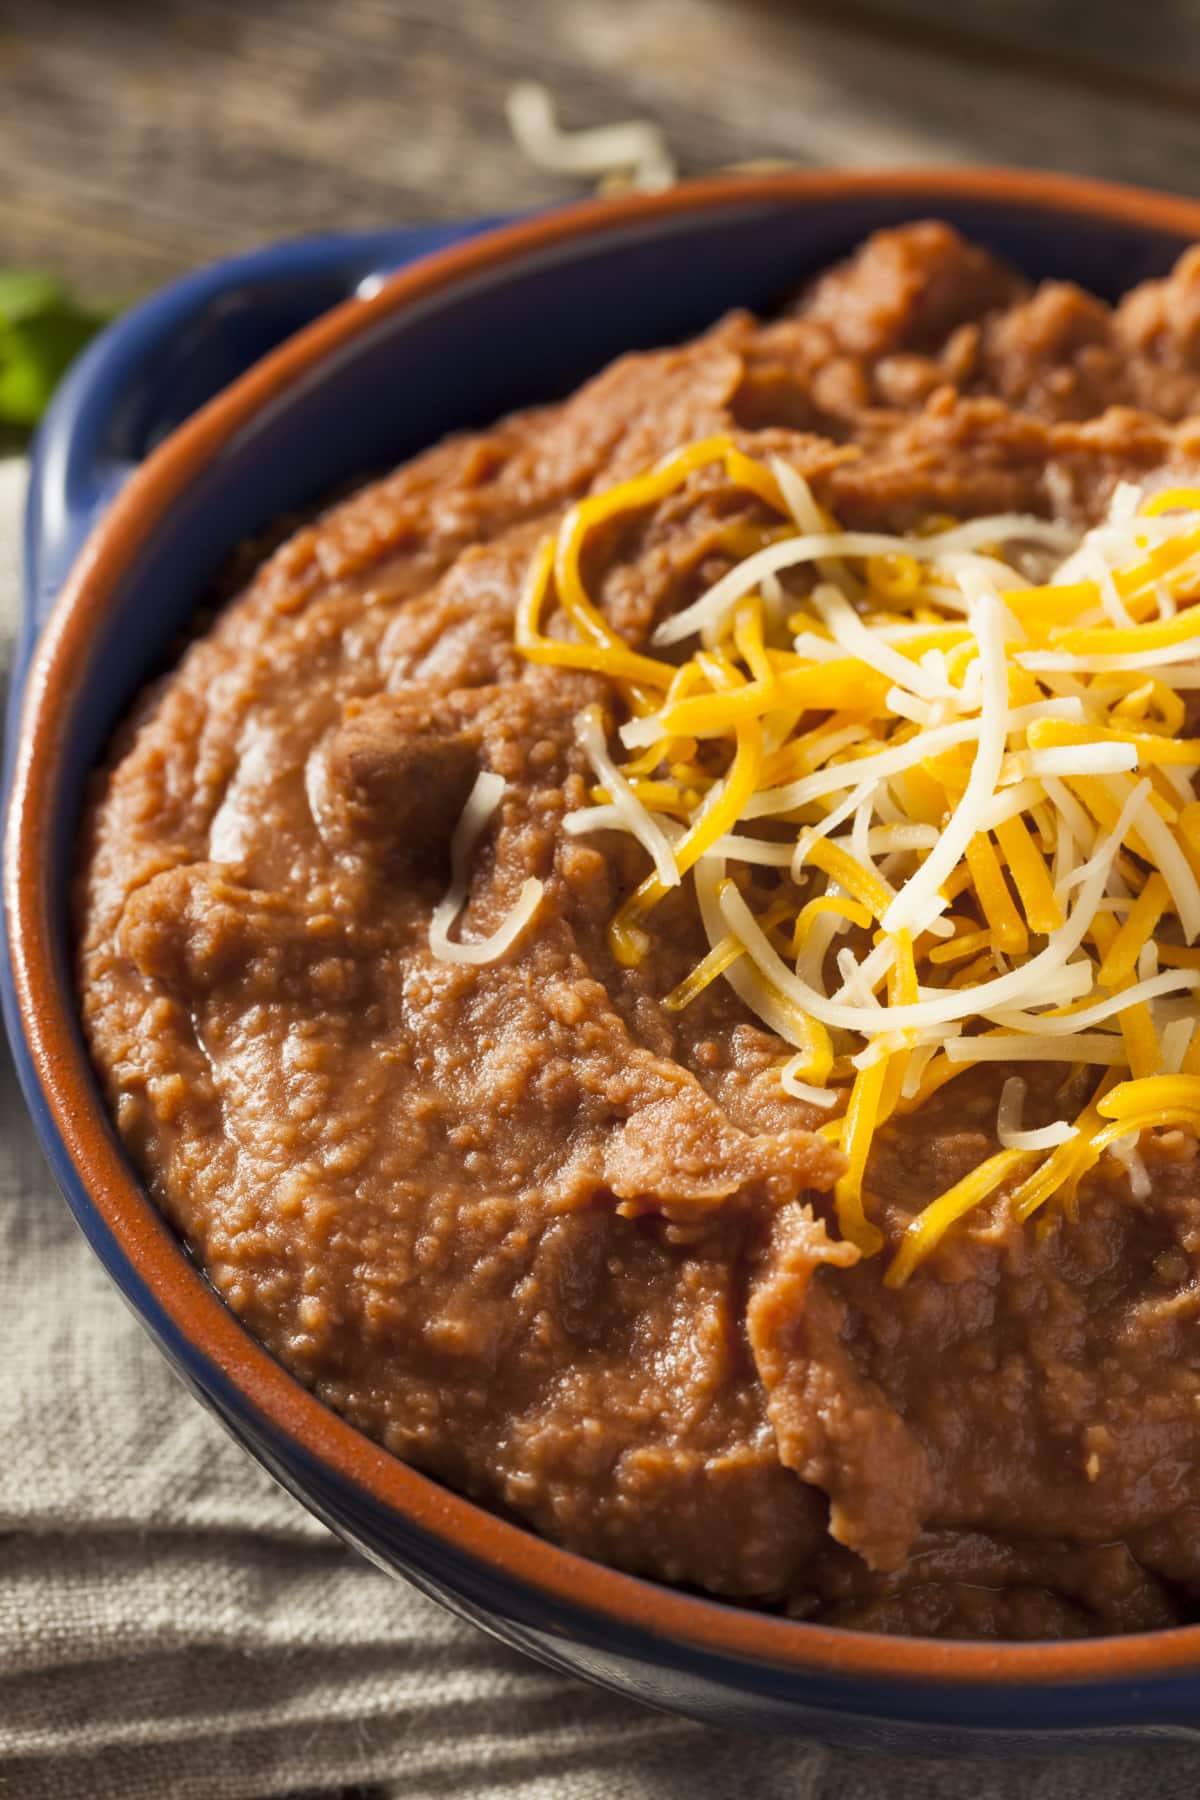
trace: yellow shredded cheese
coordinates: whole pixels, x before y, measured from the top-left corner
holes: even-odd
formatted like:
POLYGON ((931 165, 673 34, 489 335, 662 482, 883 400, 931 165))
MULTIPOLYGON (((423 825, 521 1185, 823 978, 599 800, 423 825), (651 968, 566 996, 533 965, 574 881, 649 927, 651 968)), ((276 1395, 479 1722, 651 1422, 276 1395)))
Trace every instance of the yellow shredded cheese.
POLYGON ((1057 1195, 1071 1208, 1080 1178, 1108 1152, 1140 1183, 1139 1131, 1200 1127, 1200 1036, 1180 1010, 1200 984, 1200 738, 1184 734, 1188 692, 1200 683, 1200 488, 1146 497, 1123 484, 1102 527, 1083 535, 1021 514, 932 522, 907 534, 843 530, 792 465, 720 435, 685 446, 641 475, 579 502, 535 555, 516 617, 516 646, 528 659, 607 675, 622 722, 608 742, 598 712, 588 713, 579 736, 597 782, 592 805, 566 818, 569 832, 622 831, 638 841, 652 866, 610 923, 611 949, 628 966, 656 955, 656 908, 670 888, 692 884, 709 951, 663 1001, 675 1013, 720 980, 795 1052, 778 1070, 783 1093, 836 1117, 820 1128, 846 1159, 833 1196, 841 1231, 867 1256, 883 1248, 867 1181, 873 1143, 891 1116, 922 1106, 973 1063, 1065 1062, 1100 1086, 1080 1113, 1024 1129, 1022 1080, 1005 1081, 993 1155, 911 1220, 885 1276, 891 1286, 905 1282, 956 1222, 990 1199, 1026 1219, 1057 1195), (656 624, 648 646, 622 641, 585 585, 592 532, 680 494, 711 491, 714 470, 745 504, 720 530, 731 565, 703 594, 656 624), (1032 583, 1013 545, 1058 570, 1032 583))

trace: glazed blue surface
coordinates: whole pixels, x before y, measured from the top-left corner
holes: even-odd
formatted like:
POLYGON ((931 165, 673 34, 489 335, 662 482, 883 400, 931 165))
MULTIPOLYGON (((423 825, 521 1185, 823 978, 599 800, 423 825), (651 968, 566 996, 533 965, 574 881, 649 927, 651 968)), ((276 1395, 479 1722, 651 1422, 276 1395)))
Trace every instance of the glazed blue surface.
MULTIPOLYGON (((385 468, 455 428, 486 423, 504 410, 561 395, 621 351, 686 337, 735 304, 768 311, 802 280, 878 227, 913 215, 904 199, 865 197, 849 201, 751 203, 691 212, 527 254, 383 321, 309 375, 240 432, 177 503, 129 569, 117 604, 95 641, 79 701, 61 722, 69 753, 56 813, 63 980, 66 976, 66 884, 84 781, 137 689, 160 665, 226 556, 239 540, 353 477, 385 468)), ((654 1637, 527 1589, 412 1525, 270 1426, 198 1347, 180 1334, 112 1239, 52 1123, 30 1061, 5 949, 0 974, 4 1012, 22 1085, 53 1172, 95 1252, 187 1384, 290 1491, 367 1555, 512 1645, 658 1706, 728 1725, 800 1733, 846 1744, 923 1753, 1013 1753, 1161 1737, 1200 1738, 1200 1675, 1080 1686, 969 1686, 805 1675, 654 1637)), ((200 272, 151 299, 108 330, 79 361, 60 391, 35 447, 27 520, 25 613, 7 729, 6 787, 23 683, 35 638, 86 535, 139 460, 190 412, 292 331, 402 262, 485 227, 474 223, 285 244, 200 272)), ((1168 267, 1182 246, 1176 238, 1042 210, 941 199, 929 206, 1035 275, 1069 277, 1109 296, 1168 267)))

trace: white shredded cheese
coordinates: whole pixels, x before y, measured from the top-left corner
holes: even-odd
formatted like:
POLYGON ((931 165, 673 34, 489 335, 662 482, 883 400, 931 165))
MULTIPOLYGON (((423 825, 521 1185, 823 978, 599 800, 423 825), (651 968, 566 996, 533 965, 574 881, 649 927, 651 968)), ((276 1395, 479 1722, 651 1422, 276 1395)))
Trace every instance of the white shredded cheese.
POLYGON ((1037 1129, 1026 1130, 1021 1127, 1026 1093, 1026 1083, 1021 1077, 1009 1077, 1002 1088, 997 1115, 997 1139, 1002 1148, 1026 1151, 1040 1151, 1054 1148, 1078 1135, 1077 1129, 1069 1121, 1059 1120, 1037 1129))
POLYGON ((639 800, 634 790, 618 769, 608 753, 601 715, 596 707, 587 707, 576 717, 575 730, 577 741, 588 757, 600 781, 609 792, 611 804, 621 823, 645 848, 653 860, 658 877, 665 887, 678 886, 680 875, 673 849, 661 825, 639 800))
POLYGON ((789 1061, 780 1071, 780 1083, 786 1093, 809 1104, 825 1109, 830 1109, 837 1103, 839 1096, 838 1089, 817 1087, 798 1078, 796 1070, 803 1062, 803 1056, 797 1056, 789 1061))
POLYGON ((1149 1197, 1152 1191, 1152 1185, 1150 1177, 1138 1148, 1138 1133, 1131 1133, 1110 1141, 1107 1151, 1124 1167, 1129 1181, 1130 1191, 1134 1199, 1143 1200, 1149 1197))
POLYGON ((1026 1032, 1014 1032, 996 1036, 962 1036, 948 1042, 944 1052, 950 1062, 963 1065, 981 1062, 1073 1062, 1112 1066, 1123 1059, 1123 1044, 1119 1034, 1079 1033, 1067 1043, 1057 1037, 1040 1036, 1026 1032))
POLYGON ((442 962, 482 966, 497 961, 516 941, 536 913, 544 891, 542 882, 532 876, 524 881, 518 899, 501 925, 486 938, 465 943, 452 942, 448 933, 467 900, 469 863, 474 847, 498 807, 505 790, 504 780, 492 771, 480 771, 451 840, 452 877, 450 887, 432 915, 429 928, 429 943, 432 954, 442 962))
POLYGON ((935 847, 890 904, 880 924, 885 932, 905 930, 915 933, 926 928, 937 891, 961 859, 979 829, 982 812, 995 793, 1008 731, 1008 689, 1003 608, 992 594, 983 589, 974 594, 969 621, 977 642, 982 691, 976 752, 964 794, 944 828, 935 847))
POLYGON ((587 178, 627 174, 632 188, 646 192, 660 191, 673 185, 677 170, 662 130, 651 121, 635 120, 568 132, 559 127, 552 95, 546 87, 533 81, 515 84, 506 97, 506 111, 510 129, 520 149, 538 167, 551 172, 587 178))
MULTIPOLYGON (((1150 784, 1142 782, 1092 862, 1074 909, 1062 926, 1048 935, 1044 948, 1026 962, 1006 974, 969 989, 939 991, 935 996, 907 1005, 890 1006, 887 1010, 887 1026, 896 1029, 917 1028, 983 1013, 1022 997, 1026 1004, 1044 990, 1045 977, 1061 969, 1085 937, 1115 857, 1150 784)), ((727 883, 717 898, 728 928, 737 936, 769 983, 795 1004, 825 1024, 854 1031, 872 1032, 878 1026, 877 1009, 832 1001, 787 968, 767 940, 739 892, 727 883)))
POLYGON ((807 533, 766 546, 738 564, 688 607, 664 619, 655 630, 652 641, 657 645, 670 645, 702 632, 708 638, 723 625, 740 600, 760 584, 764 576, 836 556, 869 557, 903 553, 915 555, 919 546, 925 553, 925 560, 931 560, 928 547, 937 541, 932 538, 917 541, 882 533, 828 531, 807 533))
POLYGON ((1179 1072, 1191 1040, 1196 1021, 1190 1010, 1186 1015, 1169 1020, 1163 1024, 1160 1035, 1163 1071, 1170 1074, 1179 1072))
POLYGON ((1200 971, 1172 970, 1141 981, 1092 1005, 1061 1016, 989 1009, 986 1015, 1010 1029, 1021 1031, 1038 1031, 1054 1036, 1069 1037, 1109 1018, 1131 1006, 1151 1001, 1168 993, 1200 987, 1200 971))

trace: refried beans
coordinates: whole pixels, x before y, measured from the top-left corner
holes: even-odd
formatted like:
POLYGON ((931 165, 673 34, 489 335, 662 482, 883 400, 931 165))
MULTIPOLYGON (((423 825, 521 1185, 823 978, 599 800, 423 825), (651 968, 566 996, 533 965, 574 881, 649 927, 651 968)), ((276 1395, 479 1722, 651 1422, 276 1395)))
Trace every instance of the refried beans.
MULTIPOLYGON (((888 1258, 916 1213, 996 1150, 997 1097, 1010 1070, 984 1062, 879 1127, 863 1190, 885 1254, 861 1256, 839 1230, 832 1192, 845 1166, 821 1109, 780 1086, 785 1044, 718 978, 678 1010, 662 1003, 711 949, 690 887, 669 888, 646 927, 654 952, 631 964, 613 955, 610 924, 651 863, 628 833, 565 831, 563 817, 596 799, 576 720, 595 706, 615 732, 614 684, 598 673, 529 662, 514 642, 514 617, 536 548, 571 506, 714 434, 791 466, 845 529, 909 531, 940 515, 1032 514, 1083 530, 1103 516, 1119 483, 1184 482, 1200 462, 1200 249, 1113 308, 1067 283, 1032 285, 933 221, 879 234, 769 323, 736 313, 688 345, 620 359, 568 399, 443 443, 295 530, 136 705, 95 784, 80 847, 78 979, 86 1033, 120 1133, 159 1205, 247 1328, 326 1403, 404 1460, 571 1549, 627 1570, 841 1627, 1022 1640, 1163 1628, 1200 1615, 1200 1192, 1193 1134, 1164 1133, 1136 1181, 1114 1157, 1096 1163, 1068 1204, 1024 1224, 995 1196, 959 1223, 902 1286, 884 1284, 888 1258), (431 952, 429 923, 451 880, 451 840, 481 770, 505 784, 471 857, 466 905, 452 930, 465 943, 497 929, 532 876, 542 885, 536 915, 492 962, 450 963, 431 952)), ((715 462, 657 501, 598 528, 583 557, 602 620, 634 651, 733 565, 738 529, 769 525, 769 507, 715 462)), ((1067 1049, 1030 1091, 1096 1082, 1067 1049)))

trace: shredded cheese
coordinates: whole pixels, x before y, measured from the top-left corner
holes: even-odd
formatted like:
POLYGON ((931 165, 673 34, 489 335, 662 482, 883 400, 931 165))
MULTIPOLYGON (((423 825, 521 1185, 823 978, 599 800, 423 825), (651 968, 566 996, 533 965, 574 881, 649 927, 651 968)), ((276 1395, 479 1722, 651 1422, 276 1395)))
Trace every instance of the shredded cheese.
POLYGON ((450 887, 430 918, 429 939, 431 951, 439 961, 480 966, 498 961, 514 944, 535 915, 544 893, 542 881, 532 877, 525 879, 516 903, 498 928, 486 938, 465 943, 451 941, 448 934, 468 898, 469 864, 475 845, 497 809, 506 787, 502 777, 490 771, 482 771, 477 777, 452 838, 451 851, 452 876, 450 887))
POLYGON ((568 132, 559 127, 552 95, 541 83, 523 82, 515 85, 506 96, 506 110, 510 129, 519 148, 538 167, 556 173, 591 178, 628 174, 630 186, 639 191, 656 192, 671 186, 676 178, 676 166, 661 128, 649 121, 633 120, 568 132))
MULTIPOLYGON (((681 876, 672 845, 662 825, 641 801, 638 794, 612 760, 608 753, 601 712, 595 707, 589 707, 577 716, 575 726, 577 740, 589 758, 597 775, 608 791, 613 826, 629 831, 642 844, 654 862, 657 880, 664 890, 679 884, 681 876)), ((564 827, 570 832, 573 822, 569 814, 564 820, 564 827)))
POLYGON ((1076 1136, 1076 1127, 1064 1120, 1055 1121, 1044 1127, 1026 1130, 1021 1125, 1027 1084, 1019 1077, 1010 1077, 1002 1089, 997 1112, 996 1134, 1001 1145, 1005 1150, 1038 1151, 1052 1149, 1076 1136))
MULTIPOLYGON (((1200 490, 1150 498, 1122 483, 1104 522, 1081 538, 1063 525, 1015 514, 945 522, 906 534, 842 529, 785 458, 761 460, 724 435, 685 446, 642 475, 580 502, 536 555, 517 616, 516 647, 532 660, 606 674, 614 687, 615 751, 596 708, 581 715, 577 737, 598 785, 565 829, 622 832, 640 844, 652 866, 610 925, 612 951, 627 966, 655 955, 655 909, 668 890, 691 884, 709 951, 663 1003, 678 1012, 719 980, 795 1052, 778 1069, 782 1092, 831 1119, 820 1128, 846 1158, 833 1198, 841 1231, 866 1256, 884 1247, 871 1211, 870 1158, 877 1133, 976 1064, 1068 1063, 1100 1085, 1080 1114, 1024 1127, 1025 1080, 1005 1080, 995 1128, 996 1152, 911 1221, 886 1272, 889 1285, 905 1282, 957 1221, 990 1200, 1025 1219, 1059 1194, 1070 1207, 1079 1179, 1110 1151, 1138 1193, 1146 1183, 1138 1132, 1200 1128, 1200 1040, 1189 998, 1200 985, 1200 738, 1184 734, 1188 695, 1200 681, 1200 490), (584 550, 597 526, 659 505, 717 467, 748 512, 722 528, 732 565, 699 596, 658 623, 647 646, 622 641, 586 592, 584 550)), ((448 929, 465 892, 453 885, 440 911, 448 929)))

